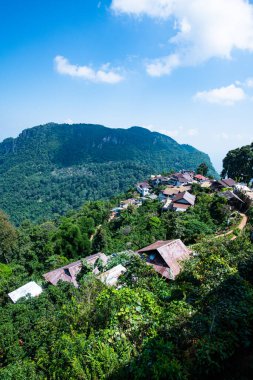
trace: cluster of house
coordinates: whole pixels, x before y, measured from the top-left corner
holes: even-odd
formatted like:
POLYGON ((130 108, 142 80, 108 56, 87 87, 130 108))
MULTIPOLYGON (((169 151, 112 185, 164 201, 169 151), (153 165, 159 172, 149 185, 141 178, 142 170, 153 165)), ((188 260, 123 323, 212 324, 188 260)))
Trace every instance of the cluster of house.
MULTIPOLYGON (((253 201, 253 191, 246 184, 238 184, 232 178, 217 180, 212 180, 192 171, 183 171, 167 177, 160 175, 152 176, 148 182, 141 182, 136 185, 136 189, 141 196, 138 198, 133 198, 121 201, 118 207, 112 210, 112 218, 119 215, 121 211, 126 209, 131 205, 137 207, 141 206, 146 199, 159 199, 163 204, 163 210, 185 211, 190 207, 195 206, 195 196, 191 194, 192 187, 193 183, 197 183, 204 188, 210 188, 210 190, 227 199, 229 204, 236 209, 240 209, 244 202, 239 195, 243 193, 250 201, 253 201), (164 190, 161 190, 158 196, 153 193, 156 187, 161 185, 166 186, 164 190)), ((181 270, 183 261, 189 259, 192 253, 184 244, 180 239, 166 241, 158 241, 133 253, 142 257, 146 261, 147 265, 151 265, 155 271, 167 280, 174 280, 181 270)), ((87 257, 84 260, 93 268, 93 272, 100 281, 110 286, 116 286, 120 276, 128 270, 124 266, 118 265, 104 272, 100 272, 98 265, 98 259, 105 268, 109 258, 103 253, 98 253, 87 257)), ((83 264, 82 259, 72 263, 44 274, 43 276, 45 280, 53 285, 57 285, 58 281, 63 281, 71 283, 78 288, 77 276, 81 271, 83 264)), ((42 293, 42 287, 32 281, 8 294, 8 295, 15 304, 20 298, 30 296, 35 297, 42 293)))
POLYGON ((112 209, 111 220, 118 216, 131 205, 137 207, 141 206, 146 200, 155 200, 159 199, 163 204, 163 210, 165 211, 170 209, 176 211, 185 211, 190 207, 194 206, 196 197, 190 194, 192 183, 199 183, 201 186, 206 187, 211 186, 211 180, 201 175, 196 174, 192 171, 181 171, 183 172, 176 173, 170 176, 166 176, 158 175, 150 177, 149 181, 140 182, 136 184, 136 189, 139 195, 139 197, 127 199, 120 202, 119 206, 112 209), (155 195, 155 189, 159 186, 166 186, 165 189, 161 191, 159 195, 155 195))
POLYGON ((245 203, 245 199, 246 201, 247 199, 250 204, 253 200, 253 190, 249 188, 246 184, 241 183, 237 183, 237 182, 230 178, 226 179, 224 179, 218 180, 213 182, 211 186, 211 190, 217 193, 218 195, 227 199, 228 203, 231 207, 232 208, 239 210, 242 208, 245 203))
POLYGON ((139 195, 139 197, 132 198, 121 201, 117 208, 112 209, 111 219, 119 216, 121 212, 125 210, 130 206, 139 207, 147 200, 159 200, 162 204, 163 211, 170 210, 180 212, 184 212, 195 205, 196 197, 191 192, 193 183, 199 184, 203 188, 209 188, 211 192, 216 192, 217 194, 226 198, 231 206, 240 209, 244 202, 237 194, 242 192, 253 202, 253 191, 244 184, 238 184, 232 178, 218 180, 214 180, 192 171, 183 170, 170 176, 156 175, 152 175, 148 181, 141 182, 136 184, 136 189, 139 195), (157 190, 160 186, 165 187, 157 196, 157 190))
MULTIPOLYGON (((158 241, 133 253, 134 255, 139 255, 145 260, 147 264, 152 266, 154 270, 167 280, 174 280, 180 272, 183 261, 190 258, 191 252, 180 239, 175 240, 165 241, 158 241)), ((107 264, 109 257, 102 253, 98 253, 83 259, 93 268, 93 272, 97 277, 101 281, 105 284, 111 286, 116 286, 120 276, 128 270, 124 266, 120 264, 104 272, 100 272, 97 265, 99 259, 104 266, 107 264)), ((77 276, 81 271, 83 264, 82 260, 77 261, 69 264, 49 272, 43 275, 44 279, 51 284, 55 286, 61 281, 72 283, 76 287, 78 287, 77 276)), ((43 291, 42 287, 33 281, 32 281, 8 294, 11 300, 15 303, 21 298, 30 296, 32 297, 39 296, 43 291)))
POLYGON ((154 188, 158 186, 166 186, 165 189, 160 191, 159 195, 159 199, 163 204, 163 211, 171 210, 181 212, 185 212, 189 208, 195 206, 196 197, 191 194, 192 186, 193 183, 198 183, 204 187, 211 187, 211 180, 208 178, 203 176, 192 171, 183 171, 181 172, 172 174, 170 177, 165 177, 160 175, 156 176, 151 176, 150 182, 153 187, 154 188))
MULTIPOLYGON (((118 265, 105 272, 100 273, 98 266, 98 261, 99 259, 104 267, 108 261, 108 257, 103 253, 99 252, 83 259, 89 265, 93 268, 92 272, 96 275, 98 279, 107 285, 112 286, 116 286, 119 276, 126 272, 126 268, 121 265, 118 265)), ((82 268, 83 264, 82 259, 77 261, 69 264, 44 274, 43 276, 46 281, 51 284, 55 286, 61 281, 72 283, 76 288, 78 287, 77 276, 80 272, 82 268)), ((13 302, 15 303, 21 298, 30 296, 34 297, 40 295, 43 291, 42 287, 32 281, 10 293, 8 295, 13 302)))

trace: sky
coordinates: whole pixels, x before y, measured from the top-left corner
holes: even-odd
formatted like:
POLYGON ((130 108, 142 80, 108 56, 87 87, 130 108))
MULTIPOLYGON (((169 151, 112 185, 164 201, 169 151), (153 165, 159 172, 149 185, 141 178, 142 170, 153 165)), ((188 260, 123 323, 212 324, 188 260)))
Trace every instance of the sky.
POLYGON ((140 126, 169 135, 180 143, 190 144, 209 154, 217 170, 221 171, 222 161, 228 150, 253 142, 253 3, 245 0, 55 0, 0 0, 0 140, 9 137, 15 137, 24 129, 49 122, 70 123, 78 122, 100 124, 110 127, 121 128, 140 126))

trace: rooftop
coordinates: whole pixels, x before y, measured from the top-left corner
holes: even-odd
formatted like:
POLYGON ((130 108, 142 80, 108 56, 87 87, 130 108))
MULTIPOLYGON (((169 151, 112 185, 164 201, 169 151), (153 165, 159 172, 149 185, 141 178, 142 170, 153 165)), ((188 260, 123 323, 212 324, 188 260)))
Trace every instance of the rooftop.
POLYGON ((43 290, 42 289, 38 284, 33 281, 32 281, 28 283, 19 288, 12 292, 8 294, 8 295, 15 304, 19 299, 20 299, 24 297, 29 297, 27 296, 35 297, 41 294, 43 290))

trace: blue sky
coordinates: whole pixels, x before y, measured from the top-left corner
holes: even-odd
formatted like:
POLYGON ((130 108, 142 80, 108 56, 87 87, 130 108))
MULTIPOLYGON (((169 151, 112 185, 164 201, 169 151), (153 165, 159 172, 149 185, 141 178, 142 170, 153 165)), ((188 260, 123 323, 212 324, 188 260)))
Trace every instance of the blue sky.
POLYGON ((221 170, 221 160, 229 149, 252 142, 253 138, 252 118, 253 110, 253 4, 245 0, 79 0, 22 0, 0 0, 0 139, 17 135, 22 129, 49 122, 74 122, 97 123, 112 127, 129 127, 137 124, 169 135, 181 143, 189 143, 209 154, 217 169, 221 170))

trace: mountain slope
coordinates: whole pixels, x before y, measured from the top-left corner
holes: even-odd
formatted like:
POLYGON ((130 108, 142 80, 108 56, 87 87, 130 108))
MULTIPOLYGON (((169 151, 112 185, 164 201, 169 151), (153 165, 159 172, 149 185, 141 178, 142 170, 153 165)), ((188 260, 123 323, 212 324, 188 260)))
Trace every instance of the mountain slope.
POLYGON ((11 138, 4 140, 0 145, 0 208, 7 212, 17 224, 24 219, 40 220, 64 213, 70 209, 79 207, 85 200, 107 198, 125 190, 130 187, 136 182, 155 172, 167 171, 171 169, 194 169, 202 162, 206 162, 210 169, 211 174, 216 174, 207 155, 187 145, 181 145, 169 137, 140 127, 133 127, 129 129, 112 129, 97 125, 80 124, 72 125, 51 123, 25 130, 15 139, 11 138))

